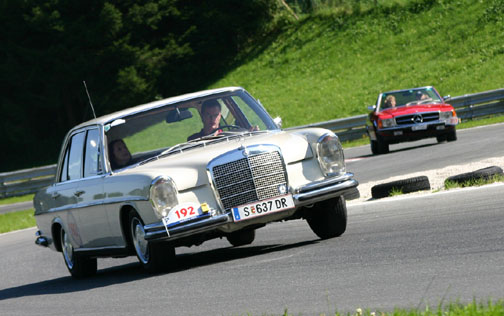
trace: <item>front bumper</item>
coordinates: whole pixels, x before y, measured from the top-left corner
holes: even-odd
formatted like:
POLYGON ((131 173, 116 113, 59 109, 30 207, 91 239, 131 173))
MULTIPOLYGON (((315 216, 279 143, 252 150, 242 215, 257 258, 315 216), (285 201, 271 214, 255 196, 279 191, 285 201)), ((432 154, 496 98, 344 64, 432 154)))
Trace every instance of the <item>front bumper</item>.
MULTIPOLYGON (((357 189, 358 183, 354 178, 352 173, 346 173, 346 174, 310 183, 297 188, 293 190, 293 198, 296 208, 300 207, 343 195, 348 199, 360 196, 357 189)), ((232 216, 230 212, 229 213, 206 217, 197 220, 182 223, 175 227, 171 227, 169 236, 162 221, 144 226, 145 234, 145 239, 150 241, 161 240, 173 240, 213 230, 221 226, 234 223, 232 216)))
POLYGON ((400 126, 378 130, 376 134, 384 141, 391 144, 396 143, 407 141, 411 141, 434 137, 445 135, 451 133, 455 130, 456 125, 446 124, 443 122, 431 122, 433 123, 428 123, 400 126))

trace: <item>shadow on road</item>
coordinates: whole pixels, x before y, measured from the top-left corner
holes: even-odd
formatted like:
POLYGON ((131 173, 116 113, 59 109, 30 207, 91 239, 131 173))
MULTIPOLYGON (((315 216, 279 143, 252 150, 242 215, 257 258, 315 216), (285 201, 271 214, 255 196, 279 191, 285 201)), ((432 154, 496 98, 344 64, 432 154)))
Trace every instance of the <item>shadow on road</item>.
MULTIPOLYGON (((80 280, 75 280, 68 276, 14 287, 0 290, 0 301, 8 299, 32 296, 50 295, 84 291, 92 289, 131 282, 157 276, 145 272, 139 263, 131 263, 123 265, 99 270, 96 276, 80 280)), ((307 241, 290 244, 277 244, 234 248, 230 247, 186 254, 181 254, 177 255, 177 267, 172 271, 167 273, 175 273, 197 267, 223 263, 269 253, 280 252, 290 249, 306 246, 317 243, 321 240, 317 240, 307 241)))

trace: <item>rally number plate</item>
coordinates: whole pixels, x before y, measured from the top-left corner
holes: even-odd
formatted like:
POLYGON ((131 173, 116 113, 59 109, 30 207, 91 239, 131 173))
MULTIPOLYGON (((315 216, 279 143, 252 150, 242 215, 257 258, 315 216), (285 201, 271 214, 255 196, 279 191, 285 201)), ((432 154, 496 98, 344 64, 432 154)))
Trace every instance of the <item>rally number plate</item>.
POLYGON ((295 207, 293 199, 291 195, 285 195, 279 197, 252 203, 233 208, 232 210, 232 214, 235 222, 244 220, 288 209, 295 207))

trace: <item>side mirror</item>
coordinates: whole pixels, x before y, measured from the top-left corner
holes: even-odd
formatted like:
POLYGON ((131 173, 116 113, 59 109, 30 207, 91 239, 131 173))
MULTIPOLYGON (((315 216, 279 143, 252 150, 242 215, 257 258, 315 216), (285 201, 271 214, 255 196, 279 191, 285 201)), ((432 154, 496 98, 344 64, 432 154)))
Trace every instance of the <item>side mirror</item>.
POLYGON ((375 111, 376 109, 376 105, 371 105, 366 108, 370 111, 375 111))
POLYGON ((279 127, 277 128, 281 128, 282 126, 282 121, 281 117, 277 117, 273 119, 274 123, 279 127))
POLYGON ((443 96, 443 99, 446 100, 450 99, 451 97, 451 95, 446 95, 448 96, 443 96))

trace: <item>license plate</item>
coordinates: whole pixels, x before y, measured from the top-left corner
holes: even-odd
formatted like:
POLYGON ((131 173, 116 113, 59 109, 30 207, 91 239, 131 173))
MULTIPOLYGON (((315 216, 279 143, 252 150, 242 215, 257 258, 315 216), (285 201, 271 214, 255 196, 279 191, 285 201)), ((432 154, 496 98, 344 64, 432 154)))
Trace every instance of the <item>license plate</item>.
POLYGON ((416 125, 412 126, 412 131, 425 130, 427 129, 428 125, 424 125, 426 124, 422 125, 416 125))
POLYGON ((284 196, 256 202, 248 204, 233 208, 232 211, 233 217, 235 222, 244 220, 256 217, 265 215, 276 212, 292 208, 295 206, 293 199, 291 195, 284 195, 284 196))
POLYGON ((186 203, 184 204, 178 205, 172 209, 166 217, 163 217, 163 223, 167 229, 170 227, 174 226, 186 221, 195 219, 201 217, 208 216, 208 206, 205 202, 201 205, 194 203, 186 203))

